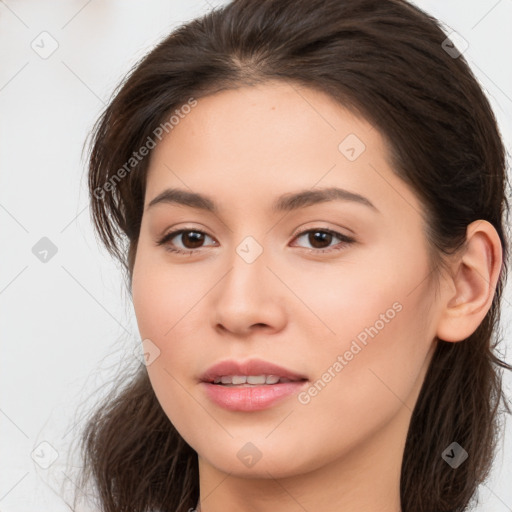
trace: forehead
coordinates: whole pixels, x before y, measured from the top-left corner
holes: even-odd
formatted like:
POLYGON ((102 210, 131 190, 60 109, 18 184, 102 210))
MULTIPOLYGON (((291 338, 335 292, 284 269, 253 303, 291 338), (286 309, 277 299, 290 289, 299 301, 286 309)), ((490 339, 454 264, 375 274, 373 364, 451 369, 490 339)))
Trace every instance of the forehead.
POLYGON ((242 160, 257 156, 260 161, 279 152, 285 158, 291 159, 314 144, 317 153, 339 153, 338 145, 349 133, 376 150, 385 150, 379 134, 368 121, 352 113, 325 93, 307 87, 274 81, 261 85, 224 91, 198 99, 197 104, 179 119, 153 151, 155 160, 169 155, 171 151, 177 156, 186 152, 188 160, 203 154, 217 157, 224 162, 232 158, 242 160))
MULTIPOLYGON (((397 181, 389 167, 387 147, 379 132, 366 120, 356 115, 323 92, 307 87, 278 82, 272 82, 261 85, 223 91, 197 100, 197 105, 184 114, 152 152, 146 187, 146 206, 167 187, 177 187, 211 195, 222 195, 226 200, 235 201, 245 194, 262 202, 271 196, 305 188, 338 186, 355 193, 366 191, 365 196, 377 198, 383 191, 383 179, 397 181)), ((404 187, 404 183, 395 183, 396 187, 404 187)))

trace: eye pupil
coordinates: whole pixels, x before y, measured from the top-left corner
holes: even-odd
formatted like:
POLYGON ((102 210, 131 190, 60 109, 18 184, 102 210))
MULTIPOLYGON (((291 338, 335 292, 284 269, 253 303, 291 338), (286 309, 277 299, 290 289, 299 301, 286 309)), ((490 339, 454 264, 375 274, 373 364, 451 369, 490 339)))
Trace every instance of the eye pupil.
POLYGON ((205 234, 192 231, 189 231, 182 233, 182 242, 184 238, 185 239, 192 239, 192 247, 189 247, 187 244, 183 244, 189 248, 193 248, 200 247, 201 243, 203 240, 204 235, 205 234), (189 235, 192 234, 192 236, 189 235), (198 244, 196 245, 193 244, 198 244))
POLYGON ((309 241, 313 247, 318 248, 323 248, 323 246, 321 247, 317 247, 316 243, 319 242, 321 243, 326 241, 327 239, 327 246, 330 244, 331 240, 332 234, 326 232, 316 231, 311 231, 309 237, 309 241))

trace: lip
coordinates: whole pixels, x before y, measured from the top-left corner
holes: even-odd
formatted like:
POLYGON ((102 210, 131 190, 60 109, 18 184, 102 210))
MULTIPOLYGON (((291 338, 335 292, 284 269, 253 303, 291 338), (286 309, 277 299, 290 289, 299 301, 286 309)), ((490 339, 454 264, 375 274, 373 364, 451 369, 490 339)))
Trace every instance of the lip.
POLYGON ((297 393, 306 386, 308 381, 307 377, 284 367, 259 359, 252 359, 247 361, 239 362, 232 360, 221 361, 208 369, 200 376, 200 383, 209 399, 219 406, 232 411, 256 411, 266 409, 292 395, 297 393), (215 378, 228 375, 264 375, 274 375, 293 381, 266 385, 260 385, 248 386, 244 385, 234 386, 225 386, 212 383, 215 378))
POLYGON ((281 378, 286 378, 293 381, 297 381, 307 379, 307 377, 283 367, 270 362, 259 359, 253 359, 240 362, 233 360, 228 360, 222 361, 208 368, 200 377, 201 382, 213 382, 214 378, 230 375, 239 375, 243 376, 256 375, 275 375, 281 378))

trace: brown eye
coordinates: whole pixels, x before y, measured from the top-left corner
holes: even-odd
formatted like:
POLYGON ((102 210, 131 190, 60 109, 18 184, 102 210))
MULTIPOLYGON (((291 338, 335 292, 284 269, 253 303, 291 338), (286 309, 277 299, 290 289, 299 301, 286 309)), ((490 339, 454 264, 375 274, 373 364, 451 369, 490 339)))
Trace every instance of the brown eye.
POLYGON ((320 249, 325 248, 324 244, 327 243, 327 247, 329 246, 331 241, 332 241, 333 235, 329 233, 318 231, 310 231, 308 235, 308 242, 311 243, 314 248, 320 249))
POLYGON ((185 247, 192 249, 199 247, 204 240, 204 234, 200 232, 190 231, 185 231, 181 233, 181 240, 185 247), (192 236, 190 235, 192 232, 192 236))
POLYGON ((157 245, 164 245, 166 249, 171 252, 192 254, 196 250, 200 249, 205 240, 205 237, 211 238, 205 233, 201 231, 189 229, 182 229, 166 234, 163 238, 157 242, 157 245), (175 238, 181 243, 182 247, 174 242, 172 242, 175 238))
POLYGON ((295 238, 297 239, 307 235, 307 240, 311 245, 311 251, 324 252, 328 252, 332 250, 338 250, 354 242, 354 239, 332 230, 326 229, 312 229, 301 232, 295 238), (342 241, 334 246, 329 247, 332 242, 336 238, 342 241))

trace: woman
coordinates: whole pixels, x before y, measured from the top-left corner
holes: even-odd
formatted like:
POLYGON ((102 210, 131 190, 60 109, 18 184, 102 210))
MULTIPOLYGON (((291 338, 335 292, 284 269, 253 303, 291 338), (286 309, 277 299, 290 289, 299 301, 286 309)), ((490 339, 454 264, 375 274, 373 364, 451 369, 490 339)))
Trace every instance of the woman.
POLYGON ((142 342, 143 364, 135 376, 96 410, 83 434, 84 466, 82 482, 93 481, 104 511, 141 510, 216 512, 220 510, 308 510, 457 511, 466 509, 491 467, 498 432, 496 411, 502 396, 500 367, 512 369, 494 354, 501 298, 507 266, 505 150, 490 105, 463 58, 434 19, 403 0, 237 0, 175 30, 134 68, 96 125, 90 151, 89 185, 94 226, 108 250, 124 264, 142 342))

